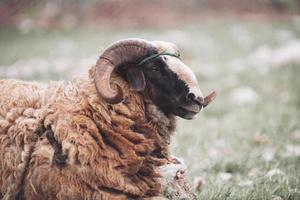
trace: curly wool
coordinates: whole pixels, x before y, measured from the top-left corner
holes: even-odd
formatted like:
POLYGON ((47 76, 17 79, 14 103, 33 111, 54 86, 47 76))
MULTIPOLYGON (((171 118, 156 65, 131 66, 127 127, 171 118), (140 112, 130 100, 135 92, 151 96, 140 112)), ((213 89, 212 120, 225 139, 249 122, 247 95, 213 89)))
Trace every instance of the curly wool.
POLYGON ((95 67, 91 67, 89 78, 76 80, 70 83, 55 82, 48 85, 12 80, 0 80, 0 160, 0 195, 5 199, 14 199, 19 193, 26 199, 123 199, 148 197, 160 194, 160 185, 158 179, 160 175, 155 172, 158 166, 165 164, 168 158, 168 146, 170 142, 170 137, 175 127, 175 120, 173 116, 166 116, 158 110, 158 108, 139 94, 129 90, 127 83, 119 75, 114 75, 113 81, 118 83, 123 89, 125 98, 123 102, 115 105, 110 105, 104 102, 97 94, 93 80, 95 67), (55 152, 44 133, 35 132, 40 125, 51 128, 57 141, 62 147, 62 152, 67 155, 66 164, 58 165, 53 162, 55 152))

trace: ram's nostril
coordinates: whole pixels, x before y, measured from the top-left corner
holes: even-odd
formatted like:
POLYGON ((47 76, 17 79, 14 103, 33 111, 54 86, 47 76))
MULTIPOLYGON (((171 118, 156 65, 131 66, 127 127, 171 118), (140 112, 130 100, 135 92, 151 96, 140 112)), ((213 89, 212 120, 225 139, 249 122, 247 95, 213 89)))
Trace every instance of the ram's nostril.
POLYGON ((195 94, 191 93, 190 92, 187 96, 188 99, 193 101, 194 99, 195 101, 195 94))
POLYGON ((204 103, 204 98, 200 97, 196 98, 196 101, 201 105, 205 104, 204 103))
POLYGON ((190 93, 187 95, 187 99, 196 103, 201 106, 204 104, 204 99, 201 97, 197 96, 196 97, 194 93, 190 93))
POLYGON ((193 101, 200 105, 203 105, 204 103, 204 98, 200 97, 196 97, 194 93, 190 93, 187 95, 187 99, 190 99, 188 100, 193 101))

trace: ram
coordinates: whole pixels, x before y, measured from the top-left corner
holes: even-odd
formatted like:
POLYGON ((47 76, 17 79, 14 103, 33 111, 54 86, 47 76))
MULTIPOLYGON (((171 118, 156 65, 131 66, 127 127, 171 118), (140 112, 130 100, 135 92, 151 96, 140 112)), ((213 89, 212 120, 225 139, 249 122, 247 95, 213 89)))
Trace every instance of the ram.
POLYGON ((70 83, 56 82, 45 84, 12 80, 0 80, 0 192, 3 199, 111 199, 138 199, 156 196, 161 193, 160 176, 157 168, 171 161, 168 149, 170 138, 175 128, 175 115, 190 120, 205 106, 211 101, 211 97, 204 98, 198 86, 196 78, 192 72, 180 59, 179 51, 174 44, 160 41, 148 41, 140 39, 127 39, 116 42, 106 49, 99 58, 95 66, 91 67, 88 79, 76 79, 70 83))

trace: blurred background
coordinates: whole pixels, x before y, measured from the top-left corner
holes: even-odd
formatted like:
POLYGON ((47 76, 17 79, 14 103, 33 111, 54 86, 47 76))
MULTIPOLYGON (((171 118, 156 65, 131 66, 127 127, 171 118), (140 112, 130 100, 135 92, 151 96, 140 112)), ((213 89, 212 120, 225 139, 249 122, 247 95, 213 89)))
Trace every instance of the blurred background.
POLYGON ((197 191, 200 199, 234 200, 245 199, 300 200, 300 0, 165 0, 43 0, 0 0, 0 78, 13 78, 48 82, 52 80, 71 80, 76 77, 86 75, 90 65, 94 64, 103 49, 115 40, 131 37, 137 37, 153 40, 166 40, 177 44, 181 50, 184 62, 190 66, 197 76, 202 91, 207 94, 214 89, 219 93, 217 99, 193 121, 180 120, 171 147, 172 154, 184 159, 188 169, 189 177, 197 191))

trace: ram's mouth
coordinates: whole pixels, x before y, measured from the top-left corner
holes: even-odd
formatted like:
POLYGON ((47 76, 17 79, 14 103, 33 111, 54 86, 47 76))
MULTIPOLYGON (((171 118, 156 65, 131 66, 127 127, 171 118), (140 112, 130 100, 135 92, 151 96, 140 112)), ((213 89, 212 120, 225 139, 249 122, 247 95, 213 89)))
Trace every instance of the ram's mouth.
POLYGON ((179 106, 179 107, 188 112, 197 114, 198 113, 202 110, 202 106, 198 104, 194 103, 189 103, 191 104, 183 104, 179 106))
POLYGON ((197 103, 193 102, 188 102, 178 105, 178 109, 176 111, 176 115, 181 117, 185 119, 193 119, 195 115, 197 115, 201 110, 207 106, 214 100, 216 96, 216 92, 212 92, 204 98, 204 103, 201 105, 197 103))
POLYGON ((193 105, 193 104, 188 105, 186 104, 182 105, 179 105, 174 114, 176 114, 176 115, 185 119, 189 119, 187 120, 193 119, 201 110, 202 108, 203 107, 197 104, 193 105))

